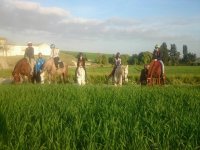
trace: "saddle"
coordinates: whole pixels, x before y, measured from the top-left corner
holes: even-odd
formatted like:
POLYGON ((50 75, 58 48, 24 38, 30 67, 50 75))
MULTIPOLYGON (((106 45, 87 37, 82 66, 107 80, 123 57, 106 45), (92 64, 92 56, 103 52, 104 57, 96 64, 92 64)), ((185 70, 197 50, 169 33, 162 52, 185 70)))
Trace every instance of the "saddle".
POLYGON ((58 68, 64 68, 64 63, 61 61, 59 61, 58 64, 58 68))

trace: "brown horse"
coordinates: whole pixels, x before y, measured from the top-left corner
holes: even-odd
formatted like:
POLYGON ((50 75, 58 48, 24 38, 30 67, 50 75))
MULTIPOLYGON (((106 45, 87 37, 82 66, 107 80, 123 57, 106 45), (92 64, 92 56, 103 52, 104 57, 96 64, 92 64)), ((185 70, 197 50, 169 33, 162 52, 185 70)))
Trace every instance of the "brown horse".
POLYGON ((31 67, 27 59, 25 58, 23 58, 17 62, 12 73, 13 79, 14 79, 14 83, 19 83, 23 81, 25 81, 25 77, 28 77, 28 81, 31 82, 31 76, 32 78, 31 73, 31 67))
POLYGON ((150 85, 155 85, 153 84, 160 85, 164 85, 165 81, 165 77, 166 76, 162 75, 162 63, 161 65, 160 61, 157 61, 153 60, 150 64, 150 66, 148 70, 147 80, 147 84, 150 85))
MULTIPOLYGON (((44 77, 47 77, 47 79, 49 83, 53 82, 57 82, 57 77, 60 77, 61 82, 65 83, 66 81, 66 79, 68 71, 68 66, 66 65, 62 62, 63 63, 63 67, 58 67, 58 70, 55 65, 54 60, 55 59, 51 58, 49 59, 44 63, 41 75, 41 78, 45 80, 46 78, 44 77)), ((42 82, 44 82, 43 80, 42 82)))

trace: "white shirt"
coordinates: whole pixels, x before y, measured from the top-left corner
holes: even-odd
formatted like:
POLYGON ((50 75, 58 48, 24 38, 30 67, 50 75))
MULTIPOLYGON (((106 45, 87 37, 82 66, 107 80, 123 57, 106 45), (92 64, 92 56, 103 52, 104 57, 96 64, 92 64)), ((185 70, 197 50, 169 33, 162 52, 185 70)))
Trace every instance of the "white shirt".
POLYGON ((50 56, 54 58, 57 57, 59 57, 59 49, 55 49, 57 48, 51 50, 51 55, 50 56))

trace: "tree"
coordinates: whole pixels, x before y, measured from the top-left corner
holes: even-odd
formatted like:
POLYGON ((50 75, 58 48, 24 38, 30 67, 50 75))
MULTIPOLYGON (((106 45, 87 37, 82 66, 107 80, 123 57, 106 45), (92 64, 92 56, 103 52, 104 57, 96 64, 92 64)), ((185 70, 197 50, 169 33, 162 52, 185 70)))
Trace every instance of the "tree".
POLYGON ((132 65, 134 65, 138 64, 138 54, 133 54, 129 59, 128 63, 132 65))
POLYGON ((151 62, 152 58, 152 53, 148 52, 141 52, 141 54, 140 52, 138 56, 139 64, 147 64, 151 62))
POLYGON ((130 57, 131 56, 127 55, 123 54, 125 55, 121 55, 121 62, 123 65, 127 65, 130 57))
POLYGON ((105 65, 108 64, 108 60, 107 56, 103 54, 104 55, 100 54, 96 57, 96 63, 105 65))
POLYGON ((170 62, 172 65, 177 65, 179 62, 180 56, 180 52, 177 51, 177 48, 175 44, 171 44, 171 49, 169 50, 170 62))
POLYGON ((187 45, 183 45, 183 56, 188 54, 188 50, 187 45))
POLYGON ((108 64, 108 59, 106 55, 102 55, 101 58, 102 56, 102 62, 100 62, 104 65, 108 64))
POLYGON ((190 64, 194 63, 196 60, 196 54, 190 53, 188 53, 187 56, 188 58, 188 62, 186 63, 190 64))
POLYGON ((114 65, 114 61, 115 55, 112 55, 112 56, 108 58, 108 61, 109 63, 114 65))
POLYGON ((168 64, 169 62, 170 57, 169 56, 169 49, 168 51, 167 45, 164 41, 160 47, 160 49, 162 56, 162 60, 164 64, 168 64))
POLYGON ((188 60, 188 50, 187 45, 183 45, 183 57, 182 62, 186 64, 187 64, 188 60))

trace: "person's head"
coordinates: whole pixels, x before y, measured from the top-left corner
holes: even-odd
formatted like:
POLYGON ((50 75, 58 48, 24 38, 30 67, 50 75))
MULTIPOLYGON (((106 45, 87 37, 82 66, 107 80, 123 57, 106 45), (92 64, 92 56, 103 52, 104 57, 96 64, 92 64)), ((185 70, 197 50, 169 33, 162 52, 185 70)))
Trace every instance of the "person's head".
POLYGON ((120 53, 118 51, 116 54, 116 58, 120 58, 120 53))
POLYGON ((42 58, 42 53, 40 51, 38 54, 39 59, 40 58, 42 58))
POLYGON ((79 59, 83 59, 83 53, 80 52, 78 57, 79 59))
POLYGON ((28 42, 27 45, 27 46, 31 47, 32 46, 32 42, 28 42))
POLYGON ((157 50, 158 51, 160 47, 159 48, 158 44, 155 45, 155 50, 157 50))
POLYGON ((51 44, 50 47, 51 49, 55 49, 55 44, 51 44))

